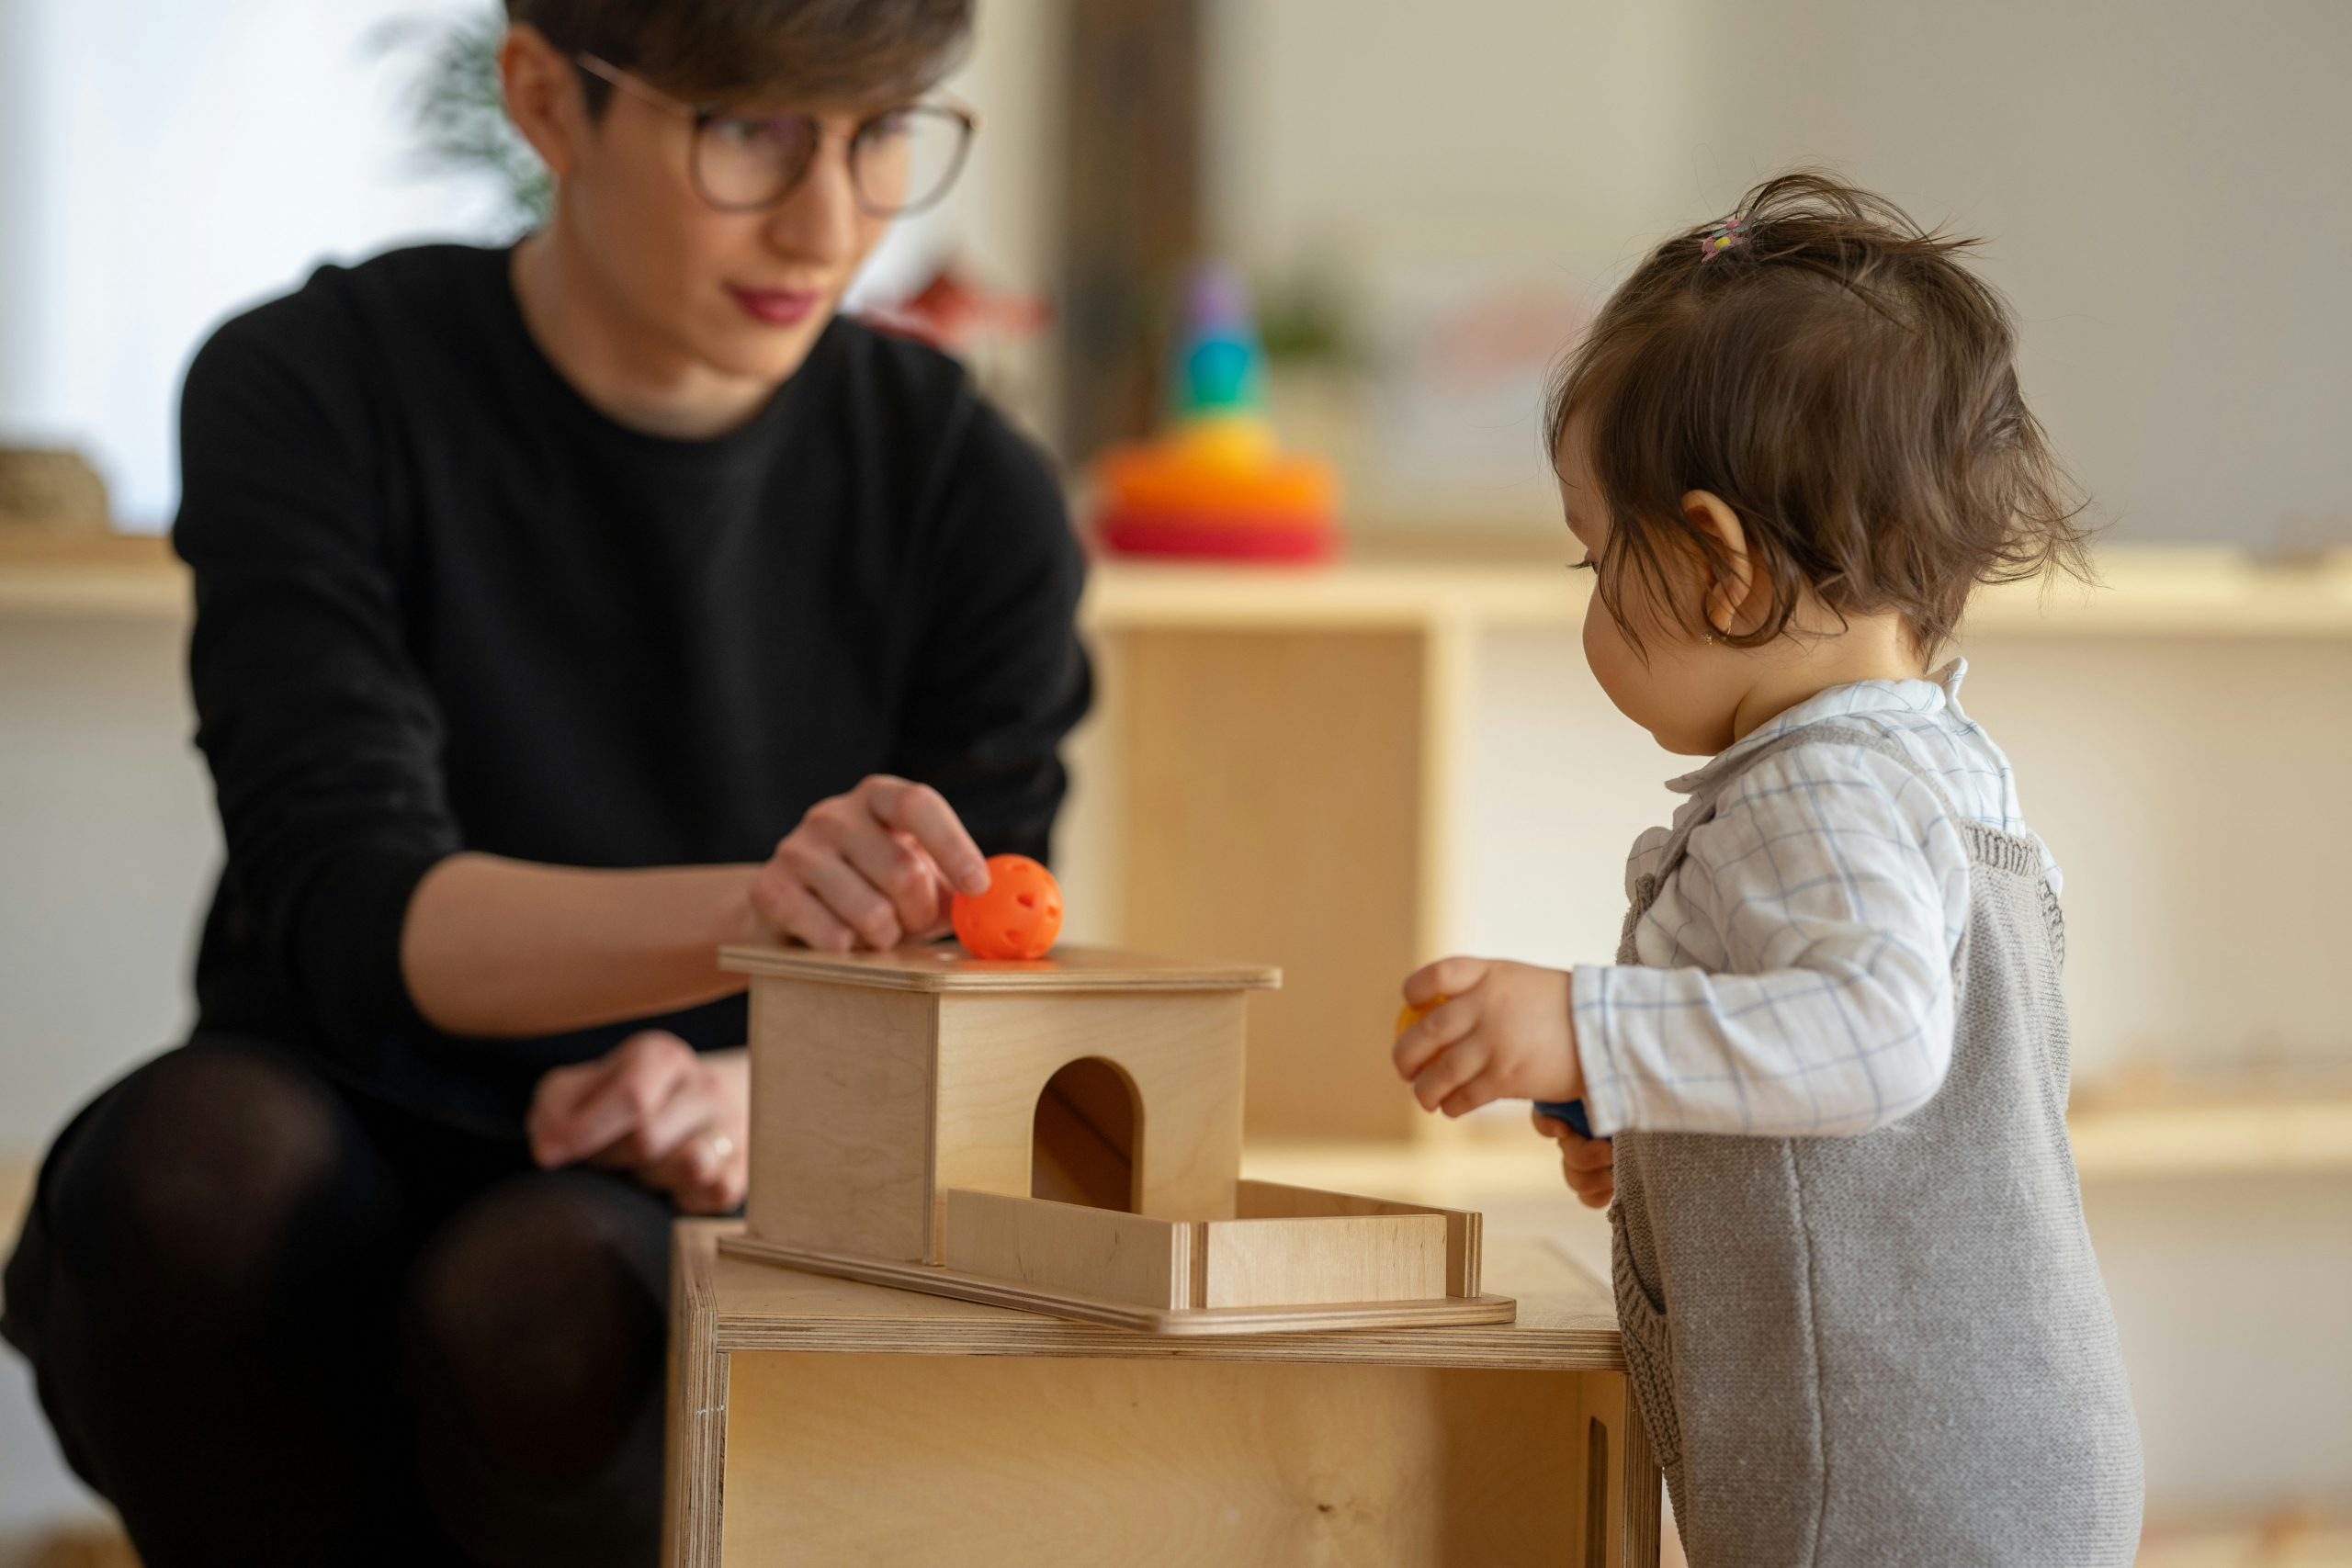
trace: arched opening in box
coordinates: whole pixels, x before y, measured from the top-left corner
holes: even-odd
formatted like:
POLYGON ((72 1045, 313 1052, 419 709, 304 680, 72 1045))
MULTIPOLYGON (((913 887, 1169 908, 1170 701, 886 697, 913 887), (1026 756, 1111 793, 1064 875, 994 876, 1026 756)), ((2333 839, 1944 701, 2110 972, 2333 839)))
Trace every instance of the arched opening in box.
POLYGON ((1033 1122, 1031 1196, 1064 1202, 1133 1213, 1138 1208, 1137 1161, 1142 1117, 1138 1093, 1125 1071, 1107 1060, 1089 1056, 1067 1064, 1049 1078, 1039 1096, 1033 1122))

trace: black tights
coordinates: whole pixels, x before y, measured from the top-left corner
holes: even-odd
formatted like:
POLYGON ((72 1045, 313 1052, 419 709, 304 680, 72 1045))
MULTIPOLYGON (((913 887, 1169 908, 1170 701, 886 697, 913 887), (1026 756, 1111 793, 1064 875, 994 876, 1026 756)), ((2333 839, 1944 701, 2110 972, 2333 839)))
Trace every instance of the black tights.
POLYGON ((657 1560, 670 1208, 635 1183, 596 1171, 537 1172, 520 1145, 449 1130, 341 1089, 294 1051, 264 1042, 210 1035, 147 1063, 95 1102, 57 1143, 6 1279, 6 1333, 32 1359, 44 1407, 76 1472, 116 1505, 147 1568, 204 1563, 650 1564, 657 1560))

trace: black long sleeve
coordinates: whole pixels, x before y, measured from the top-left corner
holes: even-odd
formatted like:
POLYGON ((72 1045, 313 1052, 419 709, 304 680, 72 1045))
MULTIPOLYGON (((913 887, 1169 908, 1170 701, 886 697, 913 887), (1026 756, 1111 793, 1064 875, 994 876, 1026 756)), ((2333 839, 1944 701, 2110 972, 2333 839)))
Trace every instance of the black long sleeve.
POLYGON ((880 770, 929 781, 947 794, 985 849, 1043 852, 1065 786, 1057 748, 1090 700, 1088 664, 1071 629, 1082 565, 1047 468, 938 354, 841 321, 751 423, 710 442, 666 441, 614 424, 579 397, 532 344, 512 295, 504 252, 435 245, 320 271, 302 290, 231 321, 196 357, 182 401, 183 502, 174 536, 198 582, 189 673, 229 851, 197 963, 200 1024, 301 1043, 367 1088, 455 1121, 511 1127, 539 1073, 656 1024, 708 1049, 742 1040, 742 1000, 528 1041, 456 1040, 428 1027, 410 1003, 399 966, 398 934, 414 885, 437 860, 463 848, 563 865, 630 866, 762 860, 812 803, 880 770))

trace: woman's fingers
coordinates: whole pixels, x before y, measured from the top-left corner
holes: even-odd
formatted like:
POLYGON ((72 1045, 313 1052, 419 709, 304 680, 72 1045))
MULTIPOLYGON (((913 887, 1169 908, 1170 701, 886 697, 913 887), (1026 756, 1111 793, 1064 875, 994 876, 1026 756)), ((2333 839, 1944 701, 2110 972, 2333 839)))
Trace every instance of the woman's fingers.
POLYGON ((880 829, 870 821, 845 827, 814 813, 780 845, 775 858, 839 922, 853 931, 861 944, 879 950, 896 946, 902 931, 890 900, 845 857, 858 832, 876 833, 880 829))
POLYGON ((646 1120, 673 1095, 680 1079, 694 1069, 694 1051, 683 1040, 664 1031, 648 1031, 630 1037, 600 1062, 583 1066, 605 1068, 568 1106, 551 1111, 533 1135, 533 1152, 539 1164, 548 1168, 572 1163, 605 1149, 646 1120))
POLYGON ((887 828, 876 820, 862 830, 853 830, 844 840, 844 854, 851 867, 889 902, 901 937, 919 937, 937 925, 943 906, 942 888, 945 877, 912 834, 887 828))
POLYGON ((697 1128, 664 1157, 640 1172, 640 1179, 656 1190, 668 1193, 683 1212, 693 1213, 724 1213, 741 1204, 748 1186, 748 1156, 740 1141, 715 1122, 697 1128))
POLYGON ((857 934, 842 922, 793 874, 773 859, 753 882, 752 899, 755 910, 775 934, 820 952, 848 952, 857 944, 857 934))
POLYGON ((610 1054, 592 1061, 552 1069, 542 1076, 536 1086, 526 1119, 526 1131, 535 1161, 546 1168, 569 1162, 567 1133, 573 1122, 578 1103, 614 1070, 614 1057, 610 1054))
POLYGON ((909 834, 943 873, 949 887, 973 895, 985 891, 990 881, 984 858, 950 804, 933 788, 888 775, 873 775, 860 784, 858 793, 865 796, 871 813, 884 827, 909 834))
POLYGON ((668 1097, 623 1134, 588 1156, 593 1163, 614 1168, 642 1171, 669 1157, 724 1111, 714 1079, 697 1066, 677 1078, 668 1097))
POLYGON ((879 950, 944 929, 950 890, 982 891, 989 883, 985 862, 947 801, 933 788, 886 775, 873 775, 848 794, 819 803, 779 844, 753 885, 753 907, 776 933, 825 951, 845 951, 861 945, 879 950))

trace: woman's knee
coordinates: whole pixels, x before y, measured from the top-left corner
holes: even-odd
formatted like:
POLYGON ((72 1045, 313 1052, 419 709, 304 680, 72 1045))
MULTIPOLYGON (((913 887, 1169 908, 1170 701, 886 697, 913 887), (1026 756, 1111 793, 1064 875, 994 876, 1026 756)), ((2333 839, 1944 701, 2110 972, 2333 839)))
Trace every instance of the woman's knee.
POLYGON ((526 1484, 561 1484, 602 1472, 641 1427, 659 1393, 665 1334, 667 1209, 657 1199, 601 1173, 562 1172, 516 1178, 472 1201, 426 1242, 408 1292, 405 1339, 422 1438, 442 1450, 526 1484))
POLYGON ((90 1297, 137 1311, 142 1302, 169 1315, 183 1332, 243 1324, 283 1287, 307 1226, 336 1223, 325 1211, 379 1208, 389 1200, 363 1139, 332 1089, 291 1055, 263 1045, 200 1043, 172 1051, 133 1072, 114 1089, 58 1155, 45 1200, 57 1253, 90 1297))

